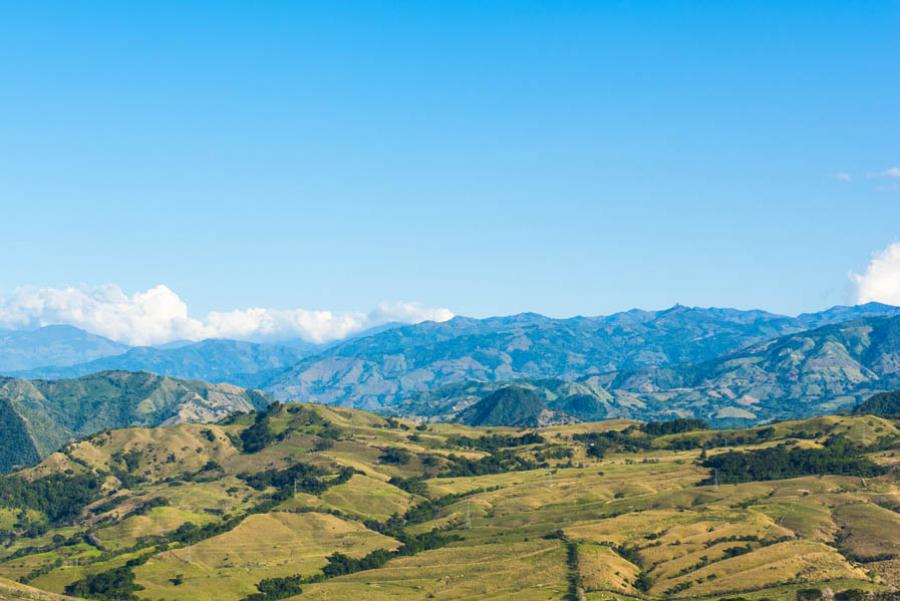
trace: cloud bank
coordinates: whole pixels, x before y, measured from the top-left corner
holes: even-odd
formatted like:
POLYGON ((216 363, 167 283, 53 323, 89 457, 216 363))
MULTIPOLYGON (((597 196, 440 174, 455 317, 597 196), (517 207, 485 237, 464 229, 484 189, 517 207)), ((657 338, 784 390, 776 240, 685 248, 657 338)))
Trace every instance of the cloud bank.
POLYGON ((178 340, 199 340, 209 338, 229 338, 245 340, 282 340, 296 338, 318 343, 337 340, 366 329, 390 322, 415 323, 428 320, 445 321, 453 317, 453 313, 447 308, 425 308, 415 303, 397 302, 380 304, 370 312, 335 312, 324 310, 252 308, 210 313, 204 318, 190 317, 187 304, 173 291, 163 284, 129 296, 118 286, 107 285, 96 287, 41 288, 21 286, 8 295, 0 296, 0 329, 29 329, 54 324, 69 324, 118 341, 136 345, 158 344, 178 340))
POLYGON ((874 301, 894 305, 900 305, 900 242, 896 242, 874 255, 864 272, 860 274, 851 274, 851 278, 856 288, 856 302, 863 303, 874 301))

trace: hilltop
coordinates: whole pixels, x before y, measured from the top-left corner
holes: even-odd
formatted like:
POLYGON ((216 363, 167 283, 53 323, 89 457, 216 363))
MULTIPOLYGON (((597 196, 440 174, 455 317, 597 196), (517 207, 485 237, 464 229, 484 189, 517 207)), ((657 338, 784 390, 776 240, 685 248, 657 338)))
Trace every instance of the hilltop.
POLYGON ((900 584, 900 483, 900 422, 873 415, 828 416, 743 430, 710 430, 696 420, 642 423, 620 420, 520 429, 439 424, 424 425, 341 407, 288 404, 210 424, 105 431, 69 444, 34 467, 0 480, 0 576, 46 591, 95 598, 246 601, 285 599, 590 599, 795 599, 799 590, 882 591, 900 584))

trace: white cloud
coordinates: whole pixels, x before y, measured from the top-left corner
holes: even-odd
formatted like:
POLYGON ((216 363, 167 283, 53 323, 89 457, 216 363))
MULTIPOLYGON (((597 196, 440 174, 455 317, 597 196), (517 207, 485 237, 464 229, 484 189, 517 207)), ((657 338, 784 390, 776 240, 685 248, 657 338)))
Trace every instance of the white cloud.
POLYGON ((900 179, 900 167, 896 166, 892 166, 882 171, 876 172, 871 172, 867 174, 867 178, 879 178, 896 179, 900 179))
POLYGON ((864 273, 850 276, 856 287, 856 302, 863 303, 874 301, 894 305, 900 305, 900 242, 895 242, 873 256, 864 273))
POLYGON ((831 174, 832 179, 842 182, 850 182, 852 178, 850 174, 845 172, 836 172, 831 174))
POLYGON ((157 344, 180 339, 231 338, 250 340, 273 340, 299 338, 315 342, 326 342, 340 339, 362 330, 389 322, 415 323, 427 320, 444 321, 453 317, 453 313, 445 308, 426 308, 414 303, 385 303, 368 312, 338 312, 300 309, 282 310, 255 308, 210 313, 202 319, 189 316, 187 304, 174 292, 163 284, 130 296, 114 285, 95 287, 38 288, 22 287, 5 296, 0 296, 0 328, 22 329, 54 324, 69 324, 116 340, 138 345, 157 344))

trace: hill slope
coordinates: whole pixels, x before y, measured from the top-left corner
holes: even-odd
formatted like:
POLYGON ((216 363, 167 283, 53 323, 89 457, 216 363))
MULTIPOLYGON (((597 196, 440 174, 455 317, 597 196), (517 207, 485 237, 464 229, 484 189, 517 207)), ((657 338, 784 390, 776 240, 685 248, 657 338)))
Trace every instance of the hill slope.
POLYGON ((633 399, 645 406, 634 412, 635 416, 664 411, 716 420, 747 420, 752 421, 803 417, 851 407, 876 392, 893 389, 900 385, 900 317, 878 317, 849 321, 775 339, 708 362, 692 365, 608 374, 598 378, 596 383, 610 390, 619 399, 633 399))
POLYGON ((897 422, 873 416, 824 417, 749 430, 711 431, 683 421, 645 427, 625 421, 565 425, 527 431, 493 427, 488 430, 445 424, 423 426, 348 409, 313 405, 274 405, 269 411, 212 424, 107 431, 66 446, 34 468, 0 480, 0 577, 52 592, 92 598, 188 601, 371 599, 376 601, 502 599, 547 600, 768 598, 794 601, 800 589, 885 591, 897 586, 900 532, 897 422))
POLYGON ((184 422, 205 422, 218 420, 236 411, 251 411, 267 406, 271 399, 262 393, 229 385, 182 380, 145 373, 117 372, 104 372, 72 380, 26 380, 0 377, 0 418, 4 427, 0 445, 0 471, 18 464, 29 464, 59 448, 68 441, 109 428, 137 425, 146 426, 167 425, 184 422))
POLYGON ((543 398, 537 393, 531 389, 518 386, 505 386, 490 394, 462 412, 457 416, 457 420, 471 426, 496 426, 501 425, 523 427, 535 427, 555 422, 559 420, 546 406, 543 398))

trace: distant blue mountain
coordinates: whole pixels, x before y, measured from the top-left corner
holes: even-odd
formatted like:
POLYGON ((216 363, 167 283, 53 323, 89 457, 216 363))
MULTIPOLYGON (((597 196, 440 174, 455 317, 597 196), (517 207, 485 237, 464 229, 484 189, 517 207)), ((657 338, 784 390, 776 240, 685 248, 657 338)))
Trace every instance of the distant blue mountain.
MULTIPOLYGON (((660 311, 633 310, 608 316, 555 319, 532 313, 482 319, 458 317, 443 323, 428 322, 398 328, 337 344, 305 359, 268 382, 264 388, 282 400, 298 400, 347 405, 366 409, 391 410, 401 407, 407 414, 434 414, 434 401, 428 398, 431 393, 445 394, 448 386, 470 382, 501 383, 522 380, 547 379, 580 382, 606 374, 623 374, 649 369, 701 364, 763 342, 825 325, 860 318, 900 314, 900 308, 872 303, 853 307, 840 307, 795 317, 774 314, 763 311, 676 306, 660 311)), ((641 404, 640 398, 631 393, 633 404, 641 404)), ((611 393, 600 386, 600 396, 611 393)))
POLYGON ((52 325, 37 329, 13 331, 0 331, 0 374, 4 374, 46 366, 68 366, 122 353, 128 350, 128 346, 68 325, 52 325))
POLYGON ((232 383, 240 386, 253 387, 291 366, 318 347, 309 343, 294 343, 290 346, 229 340, 210 339, 199 342, 166 347, 134 347, 119 355, 105 357, 84 363, 60 367, 46 367, 10 374, 17 377, 31 379, 52 379, 75 378, 102 371, 117 370, 136 372, 148 372, 185 379, 232 383))

